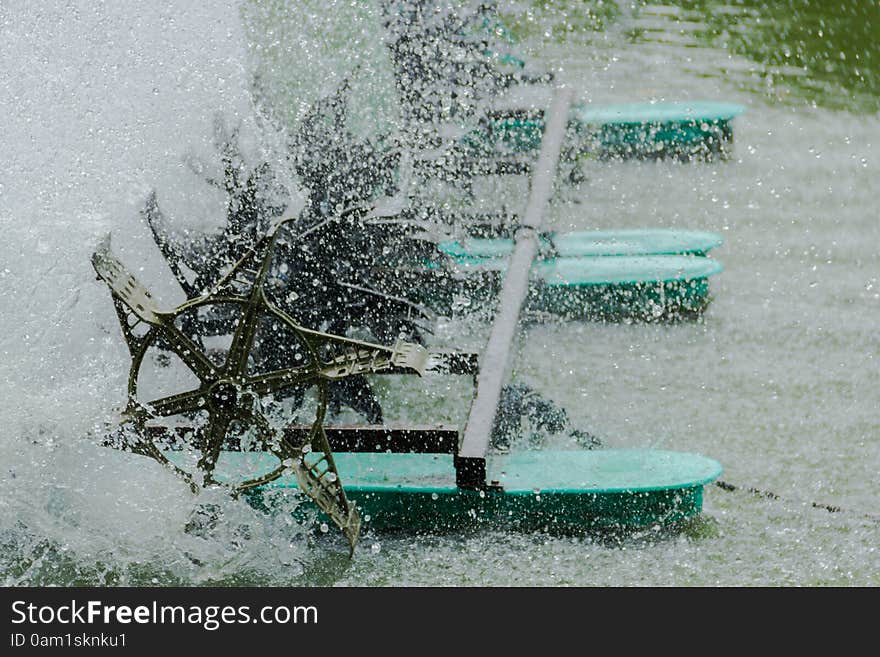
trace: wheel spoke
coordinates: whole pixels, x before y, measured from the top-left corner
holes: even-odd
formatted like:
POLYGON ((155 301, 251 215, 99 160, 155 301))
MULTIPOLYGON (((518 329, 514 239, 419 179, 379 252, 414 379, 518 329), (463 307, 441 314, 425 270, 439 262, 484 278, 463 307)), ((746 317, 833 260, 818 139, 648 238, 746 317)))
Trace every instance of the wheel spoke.
POLYGON ((204 434, 204 442, 202 448, 203 454, 198 463, 198 467, 204 474, 204 484, 216 483, 213 474, 230 424, 233 418, 228 412, 211 412, 208 426, 204 434))
POLYGON ((248 356, 252 347, 261 308, 257 302, 260 292, 258 288, 247 304, 242 318, 233 335, 227 358, 227 370, 236 375, 242 375, 246 370, 248 356))
POLYGON ((281 464, 273 470, 261 476, 240 482, 236 487, 237 491, 242 491, 268 483, 282 476, 287 469, 287 465, 281 464))
POLYGON ((205 399, 203 390, 201 388, 196 390, 176 394, 154 400, 146 403, 146 406, 151 410, 154 415, 162 417, 191 412, 195 412, 204 409, 205 399))
POLYGON ((264 450, 276 453, 272 446, 280 441, 280 437, 277 434, 277 432, 266 418, 260 411, 241 406, 241 418, 255 430, 260 444, 264 450))
POLYGON ((264 374, 248 377, 245 381, 245 387, 257 395, 264 395, 271 392, 279 391, 294 385, 300 385, 310 383, 316 378, 316 374, 312 368, 298 368, 290 369, 278 370, 264 374))
POLYGON ((162 327, 161 336, 168 345, 196 375, 203 384, 216 375, 216 367, 201 350, 197 344, 172 325, 167 324, 162 327))

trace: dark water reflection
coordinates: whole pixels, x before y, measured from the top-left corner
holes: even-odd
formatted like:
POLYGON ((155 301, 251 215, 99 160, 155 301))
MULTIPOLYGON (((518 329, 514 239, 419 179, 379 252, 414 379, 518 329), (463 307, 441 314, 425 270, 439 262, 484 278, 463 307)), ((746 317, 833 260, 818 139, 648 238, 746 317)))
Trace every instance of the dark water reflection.
POLYGON ((880 111, 880 3, 876 0, 842 0, 831 2, 820 0, 681 0, 674 2, 610 2, 606 0, 575 2, 533 0, 534 13, 509 14, 516 33, 531 36, 539 29, 556 40, 571 41, 621 26, 632 44, 673 41, 693 48, 712 47, 745 58, 755 65, 748 70, 719 68, 712 74, 729 78, 756 95, 798 104, 806 103, 829 108, 869 114, 880 111))

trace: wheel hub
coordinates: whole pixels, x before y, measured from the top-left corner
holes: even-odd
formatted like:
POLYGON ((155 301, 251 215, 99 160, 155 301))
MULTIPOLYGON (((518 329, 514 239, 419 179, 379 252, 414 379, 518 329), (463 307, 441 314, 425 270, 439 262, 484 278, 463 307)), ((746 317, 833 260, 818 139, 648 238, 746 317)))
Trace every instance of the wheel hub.
POLYGON ((231 413, 238 406, 240 394, 238 386, 230 380, 219 380, 210 386, 207 397, 208 404, 210 409, 223 413, 231 413))

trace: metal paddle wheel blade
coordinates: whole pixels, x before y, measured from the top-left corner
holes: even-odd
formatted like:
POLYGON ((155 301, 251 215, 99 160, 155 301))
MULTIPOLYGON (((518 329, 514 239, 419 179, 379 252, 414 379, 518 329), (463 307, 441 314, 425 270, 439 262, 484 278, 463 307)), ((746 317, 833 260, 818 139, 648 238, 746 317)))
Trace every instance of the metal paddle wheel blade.
POLYGON ((348 377, 380 372, 423 374, 428 366, 428 355, 424 347, 400 341, 392 348, 307 329, 272 303, 264 288, 273 284, 272 256, 280 227, 290 220, 281 221, 205 293, 169 311, 161 310, 150 293, 111 252, 109 235, 94 253, 91 261, 98 277, 108 285, 132 360, 124 424, 135 437, 126 447, 137 453, 151 457, 182 475, 193 489, 217 485, 229 487, 233 495, 268 483, 292 471, 302 490, 339 527, 353 551, 358 539, 361 521, 355 506, 348 501, 324 428, 329 386, 348 377), (139 388, 153 352, 157 362, 166 363, 172 355, 191 382, 186 390, 149 395, 139 388), (222 462, 232 442, 241 450, 273 454, 277 462, 254 471, 222 462), (284 402, 295 418, 279 418, 276 407, 284 402), (224 349, 209 349, 206 345, 214 338, 226 339, 224 349), (307 432, 288 429, 310 415, 307 432), (188 466, 182 455, 191 455, 188 466))
POLYGON ((361 519, 354 506, 350 504, 343 489, 328 441, 322 424, 316 423, 312 429, 312 436, 308 443, 310 450, 301 449, 299 457, 291 463, 299 486, 340 529, 348 541, 352 552, 358 540, 361 523, 361 519))

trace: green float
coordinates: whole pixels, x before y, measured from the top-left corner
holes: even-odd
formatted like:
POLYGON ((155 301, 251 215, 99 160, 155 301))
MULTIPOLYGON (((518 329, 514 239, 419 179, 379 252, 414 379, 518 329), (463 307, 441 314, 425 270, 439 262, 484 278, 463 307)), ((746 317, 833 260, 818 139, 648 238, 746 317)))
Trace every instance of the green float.
MULTIPOLYGON (((704 486, 721 476, 722 466, 713 459, 690 453, 648 449, 606 449, 575 451, 558 451, 543 449, 490 455, 487 465, 488 488, 478 491, 458 488, 453 454, 384 453, 334 453, 339 476, 346 482, 346 492, 364 520, 364 527, 382 530, 440 531, 479 526, 533 530, 635 529, 659 524, 668 525, 701 513, 704 486)), ((218 465, 233 481, 248 473, 270 470, 274 463, 269 453, 225 453, 218 465)), ((297 478, 290 473, 249 494, 252 502, 268 507, 266 492, 281 490, 297 491, 297 478)))
MULTIPOLYGON (((614 256, 560 257, 536 260, 531 270, 529 291, 525 307, 526 312, 548 313, 561 318, 611 320, 673 320, 694 318, 703 312, 711 301, 709 278, 723 271, 723 265, 713 258, 691 255, 657 255, 653 256, 614 256)), ((503 258, 462 258, 451 265, 424 270, 423 301, 442 313, 454 313, 480 307, 500 292, 508 261, 503 258)))
MULTIPOLYGON (((733 141, 733 119, 745 111, 745 106, 725 102, 703 101, 681 102, 637 102, 603 105, 580 103, 572 106, 569 119, 569 132, 574 135, 575 147, 570 155, 600 159, 649 159, 669 157, 680 159, 706 159, 728 157, 733 141)), ((465 144, 479 152, 506 151, 516 153, 537 151, 540 147, 544 124, 542 113, 525 110, 496 111, 478 128, 465 136, 465 144)))
POLYGON ((732 103, 701 101, 683 102, 638 102, 596 106, 585 104, 572 107, 572 120, 582 135, 586 152, 602 158, 650 158, 670 156, 682 158, 708 158, 727 155, 733 140, 732 120, 745 111, 745 107, 732 103))
MULTIPOLYGON (((561 233, 549 233, 542 236, 538 258, 543 259, 600 256, 692 255, 704 255, 724 242, 722 237, 714 232, 693 230, 655 229, 637 229, 573 231, 561 233)), ((471 262, 487 259, 505 258, 513 252, 514 240, 509 238, 469 238, 462 241, 445 241, 438 245, 439 250, 459 262, 471 262)))

